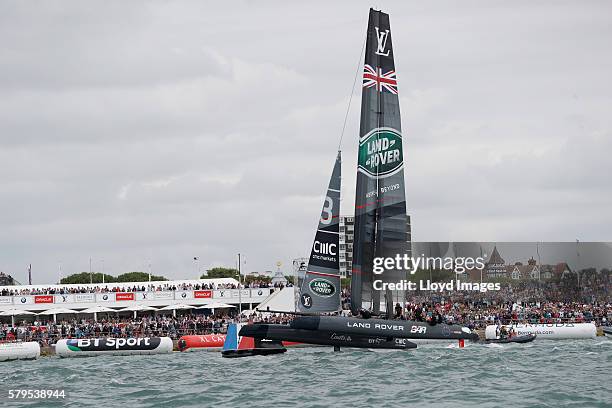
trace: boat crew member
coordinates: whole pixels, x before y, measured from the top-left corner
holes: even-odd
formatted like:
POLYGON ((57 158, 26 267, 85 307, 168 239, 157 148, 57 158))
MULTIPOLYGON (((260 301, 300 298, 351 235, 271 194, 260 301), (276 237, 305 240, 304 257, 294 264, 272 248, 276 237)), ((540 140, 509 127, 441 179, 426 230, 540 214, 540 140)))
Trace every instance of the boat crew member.
POLYGON ((399 302, 395 304, 395 316, 393 316, 397 319, 402 319, 403 315, 403 309, 399 302))

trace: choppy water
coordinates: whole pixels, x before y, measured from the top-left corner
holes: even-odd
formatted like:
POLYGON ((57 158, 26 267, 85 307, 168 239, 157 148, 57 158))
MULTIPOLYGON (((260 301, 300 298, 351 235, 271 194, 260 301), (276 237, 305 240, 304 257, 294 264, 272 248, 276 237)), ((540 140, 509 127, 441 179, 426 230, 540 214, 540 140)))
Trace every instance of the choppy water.
POLYGON ((33 361, 17 361, 0 363, 0 373, 2 380, 0 402, 22 406, 52 406, 49 401, 9 403, 6 398, 7 388, 65 388, 68 395, 63 404, 69 406, 116 406, 145 407, 168 406, 266 406, 270 407, 299 406, 317 407, 340 406, 362 407, 381 406, 427 406, 446 407, 469 406, 496 407, 612 407, 612 340, 604 338, 593 340, 567 341, 543 341, 522 345, 490 345, 468 344, 464 349, 427 345, 408 351, 390 351, 344 350, 337 354, 328 348, 290 349, 285 355, 224 360, 217 352, 178 353, 156 356, 111 356, 64 359, 49 357, 33 361))

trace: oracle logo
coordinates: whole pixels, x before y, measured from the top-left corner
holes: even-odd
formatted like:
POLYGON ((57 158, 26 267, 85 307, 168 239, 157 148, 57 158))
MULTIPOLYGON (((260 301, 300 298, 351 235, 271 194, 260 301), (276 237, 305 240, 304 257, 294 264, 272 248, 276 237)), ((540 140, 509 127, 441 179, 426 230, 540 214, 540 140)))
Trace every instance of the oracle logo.
POLYGON ((38 304, 39 303, 53 303, 53 296, 51 295, 38 295, 34 297, 34 302, 38 304))
POLYGON ((212 298, 212 291, 208 290, 198 290, 194 291, 194 298, 212 298))
POLYGON ((121 301, 134 300, 135 298, 135 297, 134 293, 117 293, 116 296, 116 301, 121 301))

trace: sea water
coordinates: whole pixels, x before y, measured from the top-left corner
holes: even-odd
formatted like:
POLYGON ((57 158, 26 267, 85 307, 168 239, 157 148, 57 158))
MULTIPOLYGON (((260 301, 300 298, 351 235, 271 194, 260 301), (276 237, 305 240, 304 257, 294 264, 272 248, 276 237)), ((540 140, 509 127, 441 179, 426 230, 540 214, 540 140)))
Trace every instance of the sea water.
POLYGON ((358 407, 387 406, 449 407, 468 406, 491 407, 612 407, 612 340, 600 337, 593 340, 537 341, 527 344, 488 345, 467 343, 465 349, 453 345, 424 345, 415 350, 399 351, 375 351, 346 349, 336 352, 326 347, 290 349, 284 355, 230 359, 222 358, 220 352, 197 352, 147 356, 109 356, 62 359, 55 357, 44 357, 34 361, 16 361, 0 363, 2 406, 105 406, 122 407, 203 406, 284 407, 294 406, 317 407, 341 406, 358 407), (15 402, 7 399, 8 389, 59 389, 65 389, 66 398, 59 403, 46 400, 15 402))

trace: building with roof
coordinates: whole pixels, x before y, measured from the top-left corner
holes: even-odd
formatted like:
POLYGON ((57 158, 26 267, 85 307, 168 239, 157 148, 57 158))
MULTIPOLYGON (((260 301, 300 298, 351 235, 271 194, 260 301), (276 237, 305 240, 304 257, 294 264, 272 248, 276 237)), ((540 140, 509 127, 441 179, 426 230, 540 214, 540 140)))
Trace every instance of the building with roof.
POLYGON ((489 260, 485 263, 484 274, 487 278, 492 279, 508 278, 515 280, 524 280, 528 279, 535 280, 548 280, 560 278, 565 274, 571 272, 569 265, 565 262, 554 264, 546 264, 538 265, 538 262, 532 257, 524 264, 518 261, 513 264, 506 264, 495 245, 489 260))

